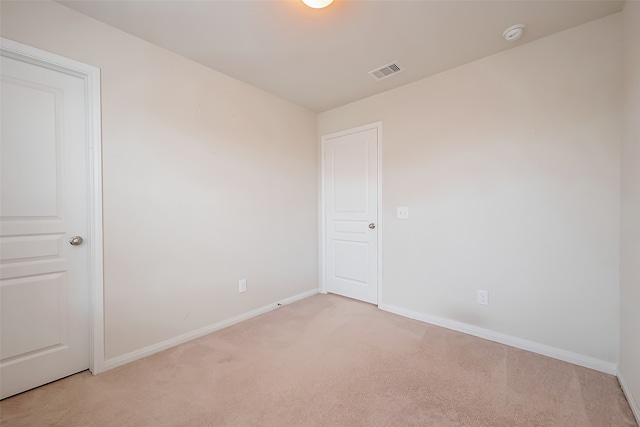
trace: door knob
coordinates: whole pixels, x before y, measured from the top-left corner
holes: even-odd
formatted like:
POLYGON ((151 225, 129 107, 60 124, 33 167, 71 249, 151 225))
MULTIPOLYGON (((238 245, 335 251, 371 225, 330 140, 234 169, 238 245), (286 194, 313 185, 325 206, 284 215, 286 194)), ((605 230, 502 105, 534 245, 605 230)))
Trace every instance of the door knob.
POLYGON ((80 236, 74 236, 70 238, 69 243, 74 246, 78 246, 82 244, 83 242, 83 238, 80 236))
POLYGON ((369 226, 370 229, 375 229, 376 225, 374 223, 370 223, 369 226))

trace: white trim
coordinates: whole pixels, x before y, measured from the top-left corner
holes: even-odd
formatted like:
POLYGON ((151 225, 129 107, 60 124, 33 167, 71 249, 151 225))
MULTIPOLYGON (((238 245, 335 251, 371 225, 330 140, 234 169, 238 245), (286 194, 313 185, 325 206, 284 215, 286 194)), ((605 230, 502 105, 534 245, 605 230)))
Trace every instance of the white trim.
POLYGON ((88 203, 89 221, 89 233, 87 241, 89 248, 89 269, 91 301, 90 306, 91 326, 90 324, 91 343, 89 367, 92 373, 96 374, 104 370, 104 330, 103 307, 103 241, 102 218, 102 181, 100 87, 100 69, 86 64, 4 38, 0 38, 1 49, 11 57, 81 78, 85 81, 87 114, 88 165, 89 197, 88 203))
POLYGON ((379 308, 385 311, 400 315, 409 318, 478 337, 553 358, 613 375, 616 375, 617 365, 614 363, 605 361, 588 356, 576 353, 516 337, 481 328, 452 320, 424 314, 387 304, 380 304, 379 308))
POLYGON ((636 400, 626 382, 619 369, 618 369, 616 374, 619 382, 621 386, 623 392, 628 402, 635 417, 637 423, 640 424, 640 404, 638 400, 636 400))
POLYGON ((377 238, 378 246, 378 275, 377 279, 378 289, 378 294, 377 303, 382 304, 382 280, 383 276, 382 274, 383 264, 382 259, 383 235, 382 231, 384 226, 383 222, 382 197, 382 182, 383 178, 382 171, 382 122, 380 121, 375 123, 377 125, 378 139, 378 171, 377 169, 378 178, 377 182, 378 186, 378 204, 377 208, 378 234, 377 238))
POLYGON ((382 231, 383 227, 382 212, 382 122, 378 121, 353 128, 321 136, 320 177, 320 191, 319 216, 320 220, 319 235, 320 245, 319 256, 320 288, 319 292, 323 294, 328 294, 325 286, 326 278, 326 266, 325 262, 326 254, 326 225, 325 204, 324 171, 326 150, 325 152, 325 142, 332 139, 376 128, 377 134, 377 225, 376 229, 377 235, 377 271, 378 275, 377 280, 377 304, 381 304, 382 290, 382 231))
POLYGON ((312 296, 318 294, 318 289, 314 289, 302 293, 239 315, 195 330, 150 346, 105 361, 104 366, 105 371, 112 369, 154 354, 201 337, 233 325, 258 316, 292 303, 312 296))
POLYGON ((103 264, 102 183, 102 155, 101 132, 101 120, 100 69, 94 67, 94 71, 87 75, 88 96, 87 103, 89 107, 89 138, 93 143, 89 153, 90 189, 90 212, 89 235, 92 242, 90 257, 90 269, 92 288, 92 329, 93 345, 90 370, 94 376, 104 371, 104 305, 103 264))

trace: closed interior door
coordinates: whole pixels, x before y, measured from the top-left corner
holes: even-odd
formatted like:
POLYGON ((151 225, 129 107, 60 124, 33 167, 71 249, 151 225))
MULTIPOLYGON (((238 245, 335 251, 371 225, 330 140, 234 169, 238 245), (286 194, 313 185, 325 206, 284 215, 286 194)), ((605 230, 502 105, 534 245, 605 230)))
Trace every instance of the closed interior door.
POLYGON ((3 398, 87 369, 90 355, 88 245, 77 237, 86 239, 88 227, 88 157, 87 144, 86 87, 83 79, 24 59, 6 56, 4 50, 1 59, 1 128, 0 274, 0 393, 3 398))
POLYGON ((378 212, 378 163, 379 127, 374 126, 356 129, 333 136, 329 135, 323 138, 323 166, 324 244, 324 290, 333 293, 376 304, 378 300, 378 245, 379 235, 378 212))

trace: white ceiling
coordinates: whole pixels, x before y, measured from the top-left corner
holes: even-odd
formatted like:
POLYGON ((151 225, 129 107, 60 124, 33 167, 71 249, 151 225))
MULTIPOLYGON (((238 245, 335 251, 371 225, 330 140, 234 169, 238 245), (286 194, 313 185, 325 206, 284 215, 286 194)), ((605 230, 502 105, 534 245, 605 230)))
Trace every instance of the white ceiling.
POLYGON ((403 85, 483 57, 619 11, 622 7, 622 1, 573 0, 439 1, 418 0, 408 1, 335 0, 327 9, 310 9, 297 0, 246 0, 98 1, 59 1, 68 7, 254 86, 317 112, 323 111, 403 85), (407 70, 381 81, 375 81, 367 72, 395 60, 407 70), (519 22, 528 26, 523 38, 515 42, 505 42, 501 33, 508 27, 519 22))

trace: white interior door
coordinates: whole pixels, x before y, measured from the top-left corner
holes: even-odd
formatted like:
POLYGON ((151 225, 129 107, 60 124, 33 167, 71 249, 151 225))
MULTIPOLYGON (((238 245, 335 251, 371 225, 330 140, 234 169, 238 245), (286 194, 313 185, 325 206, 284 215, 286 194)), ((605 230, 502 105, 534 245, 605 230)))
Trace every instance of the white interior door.
POLYGON ((89 219, 88 212, 88 133, 86 107, 86 85, 83 79, 66 73, 6 56, 1 56, 1 114, 0 285, 0 390, 1 399, 89 368, 90 353, 90 306, 88 252, 87 242, 76 245, 69 244, 74 236, 87 237, 89 219))
POLYGON ((378 169, 379 125, 374 125, 323 137, 323 187, 324 225, 324 291, 333 293, 376 304, 378 303, 378 243, 379 239, 378 206, 378 169))

